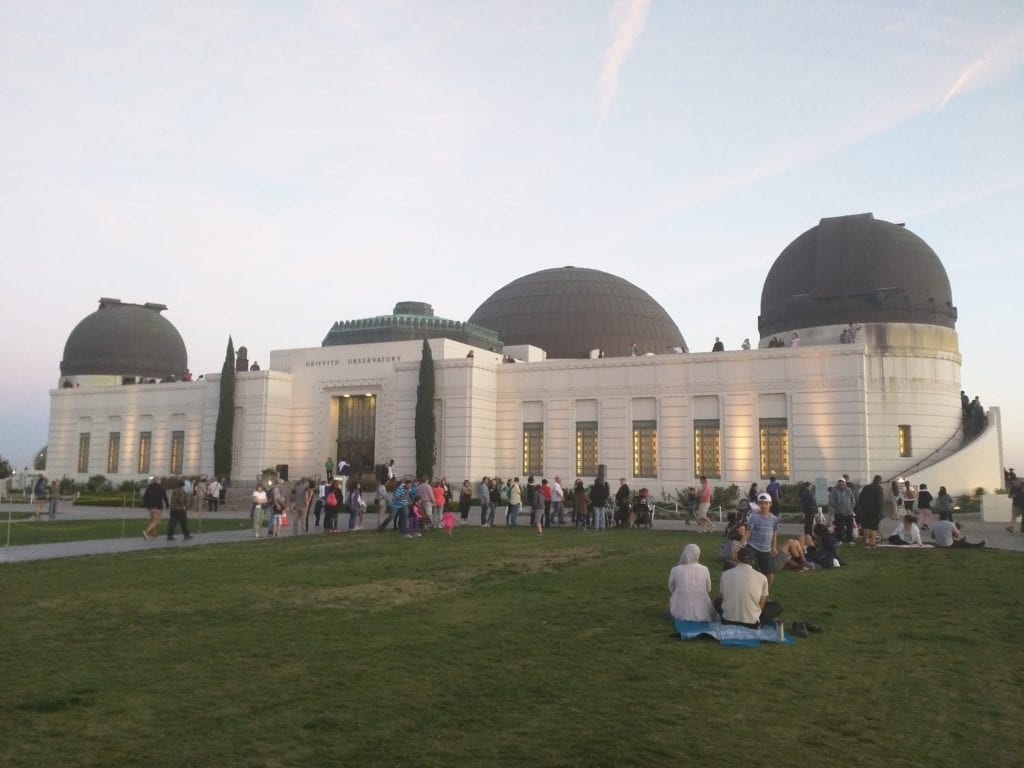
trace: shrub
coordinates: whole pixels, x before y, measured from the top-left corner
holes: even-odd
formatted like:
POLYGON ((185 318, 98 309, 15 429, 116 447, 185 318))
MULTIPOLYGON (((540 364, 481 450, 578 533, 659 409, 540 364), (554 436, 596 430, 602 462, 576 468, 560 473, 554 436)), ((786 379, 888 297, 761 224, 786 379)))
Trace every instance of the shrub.
POLYGON ((111 486, 107 479, 104 475, 95 475, 90 477, 86 483, 86 488, 91 492, 95 492, 107 490, 111 490, 111 486))

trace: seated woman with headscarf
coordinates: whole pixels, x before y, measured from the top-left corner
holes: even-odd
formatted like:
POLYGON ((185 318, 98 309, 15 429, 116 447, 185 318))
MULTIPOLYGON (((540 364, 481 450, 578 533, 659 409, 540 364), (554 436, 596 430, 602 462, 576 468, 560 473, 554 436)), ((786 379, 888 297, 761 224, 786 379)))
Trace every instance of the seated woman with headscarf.
POLYGON ((670 591, 670 613, 674 619, 702 622, 710 622, 715 614, 710 597, 711 581, 708 568, 699 562, 700 550, 697 545, 691 543, 685 547, 676 566, 670 572, 668 584, 670 591))

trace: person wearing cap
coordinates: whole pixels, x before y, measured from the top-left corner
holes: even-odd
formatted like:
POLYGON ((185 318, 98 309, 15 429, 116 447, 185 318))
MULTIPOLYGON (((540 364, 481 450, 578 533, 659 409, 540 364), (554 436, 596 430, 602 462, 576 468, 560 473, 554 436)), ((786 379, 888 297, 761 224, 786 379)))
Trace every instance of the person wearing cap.
MULTIPOLYGON (((737 565, 723 572, 720 578, 720 589, 721 595, 714 600, 713 605, 723 624, 740 625, 755 629, 768 624, 782 614, 782 605, 776 601, 769 599, 769 580, 765 575, 754 570, 752 566, 757 558, 756 551, 748 547, 742 547, 737 554, 737 565)), ((763 505, 764 509, 768 510, 768 505, 763 505)))
POLYGON ((832 513, 835 527, 835 535, 838 543, 853 544, 853 520, 855 501, 853 492, 844 478, 840 478, 830 491, 829 500, 829 506, 832 513))
POLYGON ((768 493, 761 493, 758 497, 758 512, 749 516, 747 522, 748 529, 747 546, 753 549, 757 569, 765 576, 770 587, 774 577, 774 558, 778 551, 777 538, 779 521, 777 517, 771 513, 772 499, 768 493))
POLYGON ((163 509, 169 506, 168 496, 162 485, 151 475, 148 479, 148 484, 143 496, 143 502, 150 515, 150 522, 142 534, 147 541, 156 535, 163 509))

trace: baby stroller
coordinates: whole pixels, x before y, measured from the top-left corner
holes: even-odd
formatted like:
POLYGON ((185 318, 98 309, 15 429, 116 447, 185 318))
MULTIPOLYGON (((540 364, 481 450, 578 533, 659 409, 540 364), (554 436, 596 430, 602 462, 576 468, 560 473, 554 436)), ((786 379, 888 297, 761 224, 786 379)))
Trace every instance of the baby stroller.
POLYGON ((649 529, 653 526, 654 512, 654 507, 647 488, 641 488, 638 496, 634 503, 635 523, 635 527, 645 526, 649 529))
POLYGON ((738 524, 744 525, 747 523, 747 519, 752 509, 752 505, 749 499, 745 498, 741 498, 737 504, 736 515, 738 524))
POLYGON ((417 537, 421 536, 423 531, 432 529, 434 527, 430 518, 425 512, 418 500, 412 506, 409 513, 406 534, 407 537, 417 537))

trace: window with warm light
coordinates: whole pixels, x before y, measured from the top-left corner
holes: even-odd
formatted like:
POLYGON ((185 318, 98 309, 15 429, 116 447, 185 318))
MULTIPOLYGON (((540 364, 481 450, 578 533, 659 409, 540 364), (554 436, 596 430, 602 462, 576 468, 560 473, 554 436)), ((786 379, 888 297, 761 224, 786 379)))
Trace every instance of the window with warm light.
POLYGON ((523 424, 522 436, 523 435, 522 471, 525 476, 543 474, 543 422, 528 422, 523 424))
POLYGON ((80 433, 78 457, 77 469, 78 473, 87 473, 89 469, 90 437, 90 433, 80 433))
POLYGON ((139 433, 138 472, 144 474, 150 472, 151 443, 152 441, 152 433, 148 431, 144 431, 139 433))
POLYGON ((657 425, 656 421, 633 421, 633 476, 640 478, 656 478, 658 473, 658 454, 657 425))
POLYGON ((789 443, 788 424, 787 419, 761 419, 759 425, 760 459, 761 478, 767 478, 774 474, 778 480, 789 479, 790 475, 789 443))
POLYGON ((598 466, 598 427, 597 422, 576 422, 576 477, 589 477, 597 474, 598 466))
POLYGON ((117 474, 119 470, 120 432, 110 432, 108 442, 108 453, 106 465, 106 472, 109 474, 117 474))
POLYGON ((170 474, 181 474, 183 464, 184 442, 184 431, 173 431, 171 438, 170 463, 170 474))
POLYGON ((904 458, 912 456, 911 425, 898 425, 898 438, 899 456, 904 458))
POLYGON ((719 420, 694 420, 694 477, 721 478, 721 438, 719 420))

